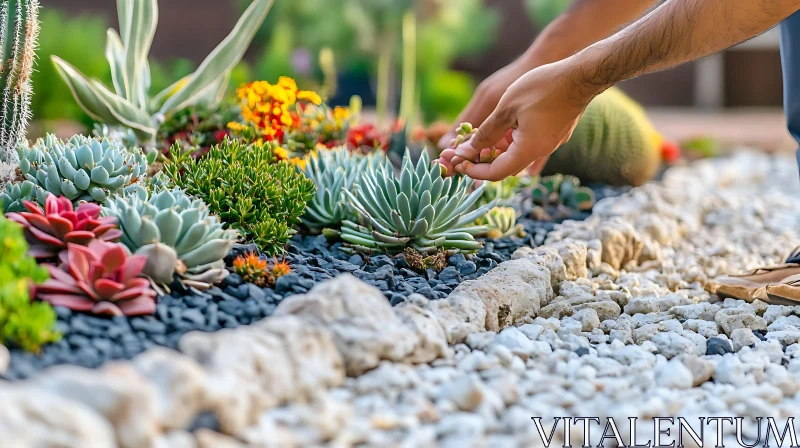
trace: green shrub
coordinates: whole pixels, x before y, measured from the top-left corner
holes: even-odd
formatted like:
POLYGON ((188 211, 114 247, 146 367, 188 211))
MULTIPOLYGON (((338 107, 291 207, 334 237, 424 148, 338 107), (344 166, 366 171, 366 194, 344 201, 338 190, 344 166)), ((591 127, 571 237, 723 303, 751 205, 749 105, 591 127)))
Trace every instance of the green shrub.
POLYGON ((55 312, 49 304, 41 302, 31 302, 29 294, 30 282, 40 283, 47 279, 47 272, 38 266, 33 258, 27 255, 28 246, 23 236, 21 226, 0 216, 0 344, 17 346, 29 351, 38 352, 41 345, 58 340, 60 336, 54 329, 56 318, 55 312))
POLYGON ((313 182, 297 171, 294 166, 285 161, 278 161, 271 144, 258 144, 246 145, 237 141, 225 140, 222 144, 212 147, 205 157, 196 160, 190 156, 191 151, 182 152, 177 145, 170 151, 171 161, 166 163, 163 171, 178 186, 190 194, 201 198, 222 221, 241 231, 246 238, 253 241, 269 256, 283 252, 285 244, 294 232, 291 228, 299 223, 307 202, 315 196, 315 188, 313 182))

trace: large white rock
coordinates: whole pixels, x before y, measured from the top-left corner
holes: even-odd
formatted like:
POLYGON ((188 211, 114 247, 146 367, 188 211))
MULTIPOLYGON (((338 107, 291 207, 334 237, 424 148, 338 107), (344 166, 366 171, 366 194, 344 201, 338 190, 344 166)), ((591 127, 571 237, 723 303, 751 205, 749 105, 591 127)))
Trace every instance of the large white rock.
MULTIPOLYGON (((570 238, 553 243, 550 248, 557 250, 565 266, 567 280, 575 280, 579 278, 584 278, 588 275, 587 266, 587 243, 583 241, 577 240, 570 238)), ((541 248, 536 249, 541 251, 541 248)))
POLYGON ((291 296, 281 302, 274 312, 273 319, 279 319, 283 316, 294 315, 327 330, 332 336, 337 348, 344 358, 347 375, 355 376, 359 375, 375 367, 383 360, 402 362, 413 353, 420 343, 419 336, 407 326, 395 312, 381 291, 349 274, 345 274, 314 287, 307 294, 291 296))
POLYGON ((446 333, 440 322, 429 308, 429 300, 423 296, 413 293, 407 300, 394 307, 394 311, 406 327, 418 336, 418 343, 412 352, 404 361, 408 363, 427 363, 446 356, 448 348, 448 343, 446 333))
POLYGON ((474 295, 483 301, 486 310, 485 329, 491 331, 498 331, 508 326, 520 323, 527 323, 535 318, 542 303, 547 303, 554 297, 549 269, 533 261, 526 259, 518 259, 502 263, 486 274, 474 280, 464 282, 457 287, 452 294, 457 295, 474 295))
POLYGON ((141 375, 126 363, 113 363, 99 370, 93 370, 70 366, 61 366, 52 368, 31 380, 31 386, 74 402, 89 408, 109 421, 115 430, 117 442, 122 448, 136 448, 153 446, 160 432, 156 389, 141 375))
POLYGON ((454 291, 445 299, 430 301, 428 307, 443 329, 449 344, 456 344, 464 341, 469 334, 485 331, 485 326, 487 311, 484 303, 475 292, 466 292, 458 293, 454 291))
POLYGON ((344 362, 330 333, 323 328, 292 316, 284 316, 280 318, 270 318, 249 327, 210 333, 191 332, 186 335, 179 342, 179 349, 203 366, 209 375, 206 384, 209 407, 214 410, 225 433, 236 435, 249 425, 254 424, 264 410, 280 405, 288 400, 309 398, 325 389, 341 384, 344 380, 344 362))
POLYGON ((208 403, 206 388, 207 379, 205 371, 192 359, 173 350, 162 348, 154 348, 135 358, 132 362, 132 366, 157 389, 158 420, 163 429, 180 429, 190 424, 199 412, 205 409, 208 403))
POLYGON ((597 228, 597 235, 602 243, 602 261, 608 264, 615 269, 619 269, 623 267, 628 263, 632 261, 638 261, 643 247, 640 237, 632 225, 628 222, 620 218, 613 218, 609 220, 601 222, 597 228))
POLYGON ((85 404, 42 389, 37 385, 0 384, 0 446, 12 448, 37 447, 57 447, 106 448, 117 446, 114 429, 111 423, 85 404))
POLYGON ((512 254, 512 260, 523 259, 528 259, 538 263, 548 268, 551 274, 551 284, 554 290, 558 290, 560 283, 567 279, 567 271, 564 261, 558 251, 549 245, 534 248, 525 246, 518 249, 512 254))

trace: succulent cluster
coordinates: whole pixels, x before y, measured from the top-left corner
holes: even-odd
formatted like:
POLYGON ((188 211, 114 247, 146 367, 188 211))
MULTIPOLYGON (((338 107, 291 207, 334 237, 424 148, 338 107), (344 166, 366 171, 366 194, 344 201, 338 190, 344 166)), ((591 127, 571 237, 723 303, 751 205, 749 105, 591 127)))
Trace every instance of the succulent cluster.
POLYGON ((78 311, 91 312, 95 314, 116 316, 125 315, 141 315, 152 314, 155 310, 156 292, 151 288, 148 279, 139 277, 147 261, 147 257, 140 255, 131 255, 123 245, 94 240, 87 247, 69 243, 68 250, 60 255, 62 266, 46 265, 51 278, 46 281, 38 288, 37 297, 41 300, 56 306, 62 306, 78 311))
POLYGON ((127 193, 107 201, 102 213, 120 223, 122 243, 134 253, 147 256, 147 264, 142 272, 160 284, 170 284, 176 272, 184 277, 184 281, 199 289, 207 289, 209 285, 220 281, 228 274, 223 259, 231 249, 238 236, 237 232, 224 229, 217 216, 212 215, 203 201, 189 196, 182 190, 176 188, 171 190, 162 189, 150 194, 143 186, 138 186, 127 193))
POLYGON ((47 271, 36 264, 35 260, 27 254, 28 247, 23 235, 21 226, 0 216, 0 344, 16 346, 28 351, 37 352, 43 344, 58 340, 61 336, 55 331, 56 315, 50 304, 30 301, 30 291, 34 283, 41 283, 47 279, 47 271))
POLYGON ((366 171, 354 192, 344 191, 358 217, 358 223, 345 220, 342 227, 342 237, 350 251, 371 252, 381 251, 400 252, 409 246, 424 254, 432 254, 442 249, 453 252, 475 252, 483 246, 473 237, 486 231, 486 227, 473 225, 474 221, 488 212, 494 205, 475 206, 486 186, 482 185, 470 193, 473 180, 465 176, 443 178, 439 164, 431 164, 427 152, 423 152, 415 166, 408 153, 404 156, 399 180, 395 176, 391 164, 387 161, 378 167, 366 171))
POLYGON ((285 244, 294 232, 292 227, 300 223, 306 203, 314 197, 315 185, 287 161, 277 162, 272 143, 247 145, 237 141, 226 140, 221 144, 213 147, 205 157, 197 160, 175 148, 170 152, 171 160, 165 164, 163 172, 180 188, 204 201, 211 211, 258 245, 269 257, 283 252, 285 244))
POLYGON ((4 211, 17 212, 23 210, 23 200, 35 200, 41 204, 45 203, 48 194, 62 195, 74 202, 83 200, 102 203, 112 196, 119 193, 123 188, 144 178, 147 170, 147 159, 139 149, 127 149, 120 143, 114 140, 92 138, 76 135, 67 141, 61 141, 53 135, 49 135, 43 139, 39 139, 31 148, 19 147, 19 168, 21 177, 18 182, 6 185, 5 191, 0 196, 4 211))
POLYGON ((53 60, 60 75, 67 84, 76 100, 89 116, 99 122, 109 126, 131 129, 142 143, 152 144, 164 118, 189 106, 201 104, 215 106, 220 103, 230 80, 231 72, 244 55, 250 43, 267 16, 274 0, 253 0, 230 34, 210 53, 195 72, 178 81, 153 97, 149 96, 151 77, 148 56, 156 30, 158 19, 158 6, 156 0, 117 0, 120 32, 109 28, 106 54, 111 70, 114 92, 98 80, 88 78, 67 62, 55 56, 53 60))
POLYGON ((567 175, 555 174, 555 175, 543 177, 533 189, 532 198, 534 203, 539 206, 552 205, 561 205, 568 208, 580 211, 590 211, 595 202, 595 197, 594 193, 590 188, 581 186, 580 181, 577 177, 567 175))
POLYGON ((253 283, 261 287, 274 285, 278 278, 291 272, 291 268, 285 260, 281 261, 274 260, 270 268, 269 262, 255 253, 250 253, 238 256, 233 262, 234 272, 239 275, 247 282, 253 283))
POLYGON ((484 235, 489 238, 495 239, 515 237, 524 237, 525 233, 524 228, 520 225, 516 224, 517 216, 516 210, 512 207, 502 207, 498 206, 491 209, 487 214, 476 221, 476 224, 485 226, 489 229, 484 235))
POLYGON ((100 239, 104 241, 116 241, 123 233, 116 227, 116 219, 112 217, 100 218, 101 208, 98 204, 82 202, 75 210, 72 202, 65 197, 57 197, 51 193, 47 195, 44 211, 37 203, 30 201, 24 201, 23 205, 29 212, 12 212, 7 214, 7 218, 23 226, 25 237, 30 247, 28 253, 38 259, 48 259, 56 257, 62 251, 66 250, 67 244, 71 243, 85 246, 95 239, 100 239))
POLYGON ((385 158, 384 153, 377 152, 367 155, 351 151, 345 147, 339 147, 331 150, 321 150, 311 155, 308 162, 303 170, 304 174, 317 185, 317 192, 313 199, 307 203, 302 221, 305 226, 314 231, 320 231, 327 227, 337 226, 347 219, 353 220, 354 214, 347 204, 343 191, 353 191, 353 187, 359 182, 362 174, 369 168, 379 165, 385 158))

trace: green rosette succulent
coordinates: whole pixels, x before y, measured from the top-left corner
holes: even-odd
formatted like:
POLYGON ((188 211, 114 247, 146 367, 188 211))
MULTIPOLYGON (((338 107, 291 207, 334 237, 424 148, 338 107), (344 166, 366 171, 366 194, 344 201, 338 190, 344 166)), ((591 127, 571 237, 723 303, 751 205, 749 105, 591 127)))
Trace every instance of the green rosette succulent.
POLYGON ((489 238, 496 239, 518 237, 525 237, 524 227, 520 224, 516 224, 517 216, 516 210, 512 207, 505 207, 499 206, 491 209, 487 214, 476 221, 476 224, 485 226, 489 229, 485 234, 481 235, 489 238))
POLYGON ((549 205, 562 205, 578 211, 587 211, 591 210, 595 202, 595 194, 590 188, 581 186, 580 181, 577 177, 568 175, 556 174, 541 178, 539 182, 534 188, 532 194, 532 199, 535 204, 540 206, 549 205))
POLYGON ((51 134, 39 140, 29 148, 23 146, 18 149, 20 174, 22 178, 19 182, 7 185, 0 197, 5 212, 22 211, 22 200, 34 200, 43 205, 49 192, 57 196, 63 195, 74 202, 83 201, 102 203, 111 197, 122 192, 125 187, 137 182, 146 176, 147 159, 139 148, 127 149, 119 142, 114 140, 93 138, 77 135, 65 142, 51 134))
POLYGON ((320 231, 325 228, 338 226, 346 219, 352 220, 355 216, 346 203, 346 199, 343 195, 344 190, 353 191, 353 187, 359 180, 363 172, 370 166, 376 166, 386 158, 382 152, 377 152, 367 155, 351 151, 344 147, 339 147, 328 151, 324 150, 312 155, 302 171, 308 179, 312 180, 317 187, 317 191, 313 199, 307 203, 302 222, 308 228, 314 231, 320 231))
POLYGON ((342 237, 351 252, 376 252, 383 251, 395 253, 410 247, 424 254, 431 254, 443 249, 452 252, 470 253, 479 250, 483 244, 475 240, 475 235, 485 233, 488 229, 484 226, 473 225, 475 221, 484 215, 493 207, 494 203, 475 207, 486 186, 482 185, 470 192, 474 180, 464 176, 443 178, 438 163, 431 164, 428 154, 424 151, 415 166, 408 152, 404 156, 399 180, 395 176, 391 164, 387 161, 365 172, 353 192, 343 190, 358 218, 359 223, 345 220, 342 227, 342 237))
POLYGON ((228 274, 223 259, 230 251, 238 236, 237 231, 225 229, 217 216, 211 214, 208 207, 201 199, 193 198, 180 189, 161 189, 150 194, 144 186, 138 186, 127 193, 107 200, 102 215, 116 217, 123 235, 120 241, 136 254, 148 255, 148 261, 143 272, 159 284, 165 285, 171 282, 175 273, 181 274, 184 282, 199 289, 205 289, 225 278, 228 274))

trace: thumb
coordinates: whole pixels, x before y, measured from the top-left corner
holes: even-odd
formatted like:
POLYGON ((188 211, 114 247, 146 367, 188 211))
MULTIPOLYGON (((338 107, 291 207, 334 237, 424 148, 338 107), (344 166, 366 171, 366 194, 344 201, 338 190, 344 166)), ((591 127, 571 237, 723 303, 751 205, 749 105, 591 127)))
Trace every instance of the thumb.
MULTIPOLYGON (((485 148, 490 148, 494 146, 504 138, 508 130, 512 127, 513 123, 512 115, 500 104, 476 131, 476 133, 464 144, 470 147, 475 151, 479 151, 485 148)), ((459 155, 459 149, 455 152, 459 155)))

